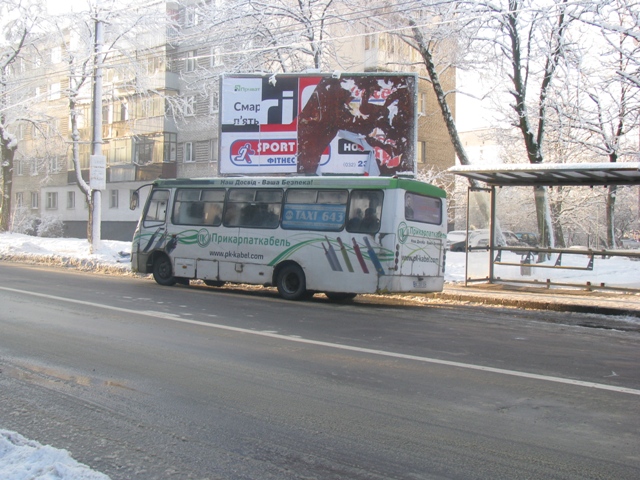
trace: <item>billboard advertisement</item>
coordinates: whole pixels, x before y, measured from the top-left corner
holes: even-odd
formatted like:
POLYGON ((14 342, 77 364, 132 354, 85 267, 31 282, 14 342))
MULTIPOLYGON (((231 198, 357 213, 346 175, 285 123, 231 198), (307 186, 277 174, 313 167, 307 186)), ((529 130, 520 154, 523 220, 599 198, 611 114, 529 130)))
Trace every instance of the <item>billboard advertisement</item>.
POLYGON ((416 127, 416 98, 417 78, 414 74, 351 73, 342 75, 307 74, 251 75, 226 75, 221 78, 220 105, 220 174, 262 175, 279 174, 316 175, 329 174, 385 176, 415 175, 416 127))

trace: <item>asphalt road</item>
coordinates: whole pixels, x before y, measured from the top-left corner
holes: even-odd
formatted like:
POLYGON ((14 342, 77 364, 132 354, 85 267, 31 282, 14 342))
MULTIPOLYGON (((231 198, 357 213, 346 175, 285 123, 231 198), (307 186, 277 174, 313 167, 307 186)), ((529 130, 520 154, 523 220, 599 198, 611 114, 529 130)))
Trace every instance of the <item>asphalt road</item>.
POLYGON ((214 289, 201 286, 162 288, 148 279, 99 275, 0 262, 0 428, 11 429, 42 443, 69 450, 74 458, 116 479, 437 479, 505 478, 640 479, 640 334, 565 325, 560 317, 580 314, 512 310, 450 304, 418 306, 362 303, 335 305, 319 297, 307 302, 286 302, 267 290, 214 289))

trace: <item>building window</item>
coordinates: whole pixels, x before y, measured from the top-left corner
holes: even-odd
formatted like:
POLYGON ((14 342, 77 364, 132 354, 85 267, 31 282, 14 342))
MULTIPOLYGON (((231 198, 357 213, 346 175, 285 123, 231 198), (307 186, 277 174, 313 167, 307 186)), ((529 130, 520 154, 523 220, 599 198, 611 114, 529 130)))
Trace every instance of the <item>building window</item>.
POLYGON ((67 209, 75 209, 75 192, 73 191, 68 191, 67 194, 67 209))
POLYGON ((51 100, 55 100, 60 99, 60 83, 54 83, 50 85, 50 92, 49 99, 51 100))
POLYGON ((212 162, 216 162, 218 158, 218 140, 219 139, 215 138, 210 141, 210 161, 212 162))
POLYGON ((199 16, 195 6, 189 6, 184 9, 184 27, 188 28, 195 26, 199 23, 199 16))
POLYGON ((23 207, 24 203, 23 192, 17 192, 15 195, 15 207, 18 208, 19 208, 23 207))
POLYGON ((221 52, 222 54, 222 51, 220 47, 211 47, 210 54, 210 65, 211 67, 215 67, 222 66, 223 64, 222 57, 221 52))
POLYGON ((427 111, 427 94, 425 93, 420 93, 420 99, 419 112, 424 115, 426 115, 427 111))
POLYGON ((219 109, 219 97, 217 92, 213 91, 212 91, 209 96, 209 114, 212 115, 218 113, 219 109))
POLYGON ((164 133, 164 147, 163 162, 177 162, 177 135, 174 133, 164 133))
POLYGON ((417 158, 418 163, 422 164, 426 163, 426 142, 424 141, 419 141, 417 145, 418 149, 418 153, 417 158))
POLYGON ((107 124, 111 123, 110 120, 110 112, 111 110, 109 105, 103 105, 102 108, 102 122, 103 124, 107 124))
POLYGON ((24 162, 20 160, 17 160, 15 163, 14 167, 17 175, 24 175, 24 162))
POLYGON ((48 159, 49 163, 49 173, 60 173, 61 169, 61 161, 60 163, 58 157, 52 157, 48 159))
POLYGON ((59 47, 53 47, 51 50, 51 61, 53 64, 57 64, 61 62, 62 60, 61 51, 61 47, 57 46, 59 47))
POLYGON ((128 106, 127 102, 122 102, 120 105, 120 121, 126 121, 129 119, 128 110, 128 106))
POLYGON ((58 208, 58 193, 56 192, 47 192, 46 197, 46 209, 50 210, 54 210, 58 208))
POLYGON ((196 97, 192 95, 193 96, 189 96, 185 97, 184 110, 184 115, 187 116, 194 116, 196 111, 196 97))
POLYGON ((115 189, 110 191, 110 205, 109 203, 110 208, 118 208, 119 198, 119 190, 115 189))
POLYGON ((193 147, 193 143, 191 142, 185 142, 184 144, 183 157, 183 161, 186 162, 193 162, 195 161, 193 147))
POLYGON ((364 39, 365 43, 365 50, 372 50, 376 48, 377 48, 377 34, 367 34, 369 35, 365 35, 364 39))
POLYGON ((185 62, 185 71, 187 72, 191 72, 195 71, 196 67, 196 51, 188 51, 187 54, 185 62))
POLYGON ((37 192, 31 192, 31 208, 34 209, 38 209, 39 207, 39 193, 37 192))
POLYGON ((147 138, 143 138, 135 143, 134 163, 141 166, 149 164, 153 162, 154 140, 147 138))

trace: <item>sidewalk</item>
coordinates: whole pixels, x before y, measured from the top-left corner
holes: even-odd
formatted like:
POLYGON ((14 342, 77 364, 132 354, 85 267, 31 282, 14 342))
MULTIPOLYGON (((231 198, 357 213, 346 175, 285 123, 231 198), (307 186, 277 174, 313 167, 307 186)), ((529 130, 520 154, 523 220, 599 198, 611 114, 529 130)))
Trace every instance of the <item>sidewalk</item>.
POLYGON ((500 284, 472 284, 468 286, 447 283, 442 293, 434 294, 434 298, 440 298, 448 300, 469 302, 520 308, 564 312, 577 312, 611 316, 638 317, 638 322, 618 322, 614 317, 604 324, 601 320, 595 321, 590 326, 601 328, 615 328, 619 324, 628 326, 624 330, 640 331, 640 294, 600 292, 590 292, 585 290, 555 289, 528 287, 522 287, 500 284))

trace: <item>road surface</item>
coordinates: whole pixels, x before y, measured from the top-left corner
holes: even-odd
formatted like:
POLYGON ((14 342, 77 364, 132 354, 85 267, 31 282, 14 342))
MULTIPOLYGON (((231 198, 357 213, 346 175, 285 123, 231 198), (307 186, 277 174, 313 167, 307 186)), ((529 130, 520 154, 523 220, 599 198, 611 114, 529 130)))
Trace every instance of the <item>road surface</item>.
POLYGON ((202 286, 162 287, 145 278, 98 275, 1 262, 0 273, 0 428, 14 430, 38 442, 69 450, 74 458, 116 479, 389 479, 640 478, 640 334, 563 325, 561 316, 574 314, 500 309, 465 305, 410 306, 356 302, 350 305, 331 304, 320 296, 308 302, 286 302, 269 290, 215 289, 202 286))

